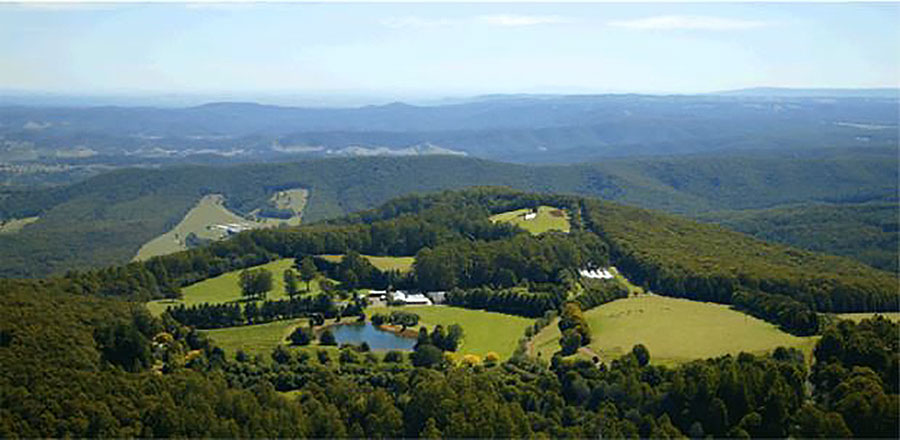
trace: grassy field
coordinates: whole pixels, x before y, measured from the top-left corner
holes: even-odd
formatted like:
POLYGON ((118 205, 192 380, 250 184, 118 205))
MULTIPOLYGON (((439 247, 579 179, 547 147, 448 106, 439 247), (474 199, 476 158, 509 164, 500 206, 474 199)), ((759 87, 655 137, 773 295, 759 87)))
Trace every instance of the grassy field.
POLYGON ((509 222, 521 227, 534 235, 553 230, 569 232, 570 228, 568 215, 566 212, 550 206, 540 206, 536 218, 529 220, 525 220, 525 216, 529 209, 523 209, 501 213, 490 217, 491 221, 496 222, 509 222))
POLYGON ((435 325, 440 324, 446 327, 452 324, 458 324, 462 326, 465 334, 463 344, 456 355, 475 354, 483 357, 490 352, 496 352, 502 359, 506 359, 514 352, 518 340, 524 336, 525 328, 534 321, 527 318, 498 313, 445 306, 409 306, 396 308, 384 307, 373 307, 366 309, 369 316, 375 313, 388 313, 392 310, 401 310, 415 313, 420 316, 420 324, 424 325, 430 329, 435 325))
MULTIPOLYGON (((256 217, 257 222, 267 226, 276 226, 281 224, 285 224, 295 226, 301 223, 302 212, 308 200, 308 190, 299 188, 295 189, 290 189, 276 192, 269 200, 279 209, 290 209, 297 214, 289 219, 281 219, 261 217, 256 217)), ((256 210, 250 213, 254 215, 260 210, 256 210)))
POLYGON ((221 195, 215 194, 204 196, 185 216, 173 229, 144 244, 133 259, 136 261, 145 260, 152 257, 176 252, 188 249, 184 239, 191 233, 202 239, 218 240, 227 237, 225 230, 209 228, 217 224, 235 223, 251 228, 273 227, 281 224, 296 225, 300 224, 302 210, 306 203, 307 197, 307 191, 303 189, 293 189, 278 192, 271 198, 277 207, 289 209, 299 213, 293 217, 285 220, 279 219, 259 218, 255 220, 246 219, 228 210, 223 204, 224 200, 221 195))
MULTIPOLYGON (((235 301, 241 299, 241 293, 238 283, 239 271, 232 271, 216 277, 208 279, 186 287, 182 289, 183 298, 179 300, 162 300, 147 302, 147 308, 155 315, 159 315, 170 305, 184 304, 188 306, 205 303, 222 303, 235 301)), ((273 290, 268 293, 268 299, 283 299, 288 297, 284 290, 283 271, 293 266, 294 259, 287 258, 274 261, 257 267, 269 269, 273 274, 273 290)), ((310 293, 316 293, 320 291, 317 280, 310 282, 310 293)), ((300 285, 301 293, 305 293, 306 284, 301 281, 300 285)))
MULTIPOLYGON (((593 341, 589 347, 606 362, 629 352, 634 345, 641 343, 648 347, 653 364, 670 365, 692 360, 742 352, 763 353, 780 346, 799 348, 809 355, 816 341, 817 337, 797 337, 783 332, 773 325, 731 309, 727 306, 652 295, 645 295, 614 301, 584 313, 591 327, 593 341)), ((546 359, 559 349, 558 342, 560 333, 555 323, 546 328, 535 337, 533 349, 546 359)))
POLYGON ((29 224, 36 222, 40 217, 25 217, 27 218, 4 220, 0 220, 0 234, 10 234, 15 233, 19 231, 24 227, 29 224))
MULTIPOLYGON (((367 259, 377 268, 382 271, 395 270, 405 273, 410 271, 414 262, 414 257, 400 257, 376 256, 362 255, 367 259)), ((344 255, 329 255, 326 254, 317 256, 321 258, 336 263, 341 261, 344 255)))
POLYGON ((216 224, 234 223, 252 225, 249 221, 233 213, 224 207, 222 195, 206 195, 185 216, 180 223, 171 230, 142 245, 134 259, 138 261, 187 249, 185 239, 191 232, 204 239, 221 239, 227 235, 223 230, 211 230, 207 227, 216 224))
POLYGON ((883 313, 850 313, 838 314, 837 316, 842 319, 846 319, 851 320, 855 322, 859 322, 867 318, 875 317, 873 316, 877 315, 881 315, 890 320, 896 322, 900 322, 900 313, 896 312, 887 312, 883 313))
POLYGON ((273 349, 279 344, 286 343, 286 339, 297 325, 307 325, 307 318, 299 318, 256 325, 236 327, 204 331, 217 345, 225 350, 228 357, 233 358, 239 349, 252 356, 259 354, 266 356, 270 355, 273 349))

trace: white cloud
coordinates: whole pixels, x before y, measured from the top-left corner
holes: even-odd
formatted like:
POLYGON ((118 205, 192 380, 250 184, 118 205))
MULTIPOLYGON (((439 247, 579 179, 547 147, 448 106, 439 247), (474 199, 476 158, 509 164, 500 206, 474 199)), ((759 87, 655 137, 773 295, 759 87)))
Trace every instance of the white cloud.
POLYGON ((745 30, 766 27, 770 24, 762 21, 703 16, 684 16, 672 15, 670 16, 657 16, 638 19, 610 21, 608 25, 616 27, 638 30, 693 30, 722 31, 745 30))
POLYGON ((428 19, 412 16, 407 16, 405 17, 393 17, 381 20, 380 23, 385 26, 392 28, 431 28, 448 26, 460 23, 460 20, 442 19, 428 19))
POLYGON ((432 28, 472 24, 480 24, 492 26, 513 27, 568 23, 573 21, 567 18, 555 15, 517 15, 501 14, 499 15, 487 15, 474 17, 453 19, 447 18, 425 18, 413 16, 393 17, 381 20, 382 25, 392 28, 432 28))
POLYGON ((490 15, 477 17, 477 20, 483 23, 499 26, 529 26, 547 24, 559 24, 572 22, 568 18, 555 15, 538 16, 532 15, 490 15))

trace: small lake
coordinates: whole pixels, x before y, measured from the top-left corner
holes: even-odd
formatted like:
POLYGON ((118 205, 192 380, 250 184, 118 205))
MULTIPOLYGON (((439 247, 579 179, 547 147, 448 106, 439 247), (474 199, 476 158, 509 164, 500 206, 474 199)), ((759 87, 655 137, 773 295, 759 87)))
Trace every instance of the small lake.
POLYGON ((391 332, 381 330, 373 326, 369 321, 365 323, 336 325, 331 328, 336 340, 340 344, 346 343, 355 344, 360 344, 365 341, 372 350, 412 350, 418 340, 411 338, 403 337, 391 332))

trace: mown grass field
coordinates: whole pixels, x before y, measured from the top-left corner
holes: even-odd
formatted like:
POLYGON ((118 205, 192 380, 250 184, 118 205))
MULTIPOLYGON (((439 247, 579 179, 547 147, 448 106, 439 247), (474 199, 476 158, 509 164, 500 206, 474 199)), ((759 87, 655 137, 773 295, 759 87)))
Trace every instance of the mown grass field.
POLYGON ((536 218, 529 220, 525 220, 525 214, 531 211, 528 209, 523 209, 501 213, 490 217, 491 221, 496 222, 505 222, 512 223, 526 230, 535 235, 548 231, 553 230, 568 232, 570 231, 569 217, 567 213, 554 207, 546 206, 540 206, 536 218))
MULTIPOLYGON (((414 261, 414 257, 398 257, 362 255, 368 260, 378 269, 382 271, 397 270, 403 273, 409 272, 412 268, 414 261)), ((328 261, 338 263, 343 259, 343 255, 332 255, 325 254, 317 256, 328 261)))
MULTIPOLYGON (((652 295, 644 295, 614 301, 584 313, 592 332, 592 342, 589 348, 607 362, 629 352, 634 345, 642 343, 650 350, 652 364, 671 365, 692 360, 742 352, 759 353, 767 352, 779 346, 800 348, 808 357, 818 337, 797 337, 781 331, 774 325, 730 309, 728 306, 652 295)), ((541 358, 548 359, 559 349, 558 340, 561 334, 554 322, 538 334, 533 343, 533 351, 541 353, 541 358)))
POLYGON ((286 339, 297 325, 307 325, 307 318, 298 318, 289 320, 277 321, 263 324, 211 330, 204 331, 217 345, 225 350, 228 357, 233 358, 239 349, 252 356, 258 355, 269 356, 274 348, 280 344, 287 343, 286 339))
POLYGON ((18 232, 24 227, 29 224, 33 223, 39 220, 39 217, 26 217, 24 218, 18 219, 0 220, 0 234, 10 234, 18 232))
POLYGON ((851 320, 855 322, 859 322, 865 319, 874 317, 877 315, 881 315, 890 320, 896 322, 900 322, 900 313, 896 312, 882 312, 878 313, 850 313, 838 314, 837 316, 842 319, 846 319, 851 320))
MULTIPOLYGON (((162 300, 147 302, 147 308, 155 315, 161 314, 168 306, 181 304, 192 305, 207 303, 225 303, 240 300, 242 296, 238 281, 240 270, 225 273, 217 277, 211 278, 186 287, 182 289, 183 298, 179 300, 162 300)), ((255 268, 265 268, 273 273, 273 290, 268 293, 267 299, 286 299, 287 295, 284 289, 283 274, 284 270, 292 267, 294 260, 290 258, 284 258, 262 265, 255 268)), ((313 280, 310 284, 310 293, 317 293, 321 291, 317 280, 313 280)), ((302 294, 306 294, 306 283, 300 281, 299 286, 302 294)))
POLYGON ((366 310, 369 316, 375 313, 386 314, 393 310, 402 310, 418 314, 420 318, 420 325, 425 325, 430 331, 435 325, 440 324, 446 327, 452 324, 458 324, 462 326, 464 331, 464 343, 455 356, 473 354, 483 357, 490 352, 496 352, 502 360, 510 357, 515 350, 518 340, 524 336, 525 328, 532 323, 532 319, 505 314, 446 306, 408 306, 404 307, 371 307, 366 310))

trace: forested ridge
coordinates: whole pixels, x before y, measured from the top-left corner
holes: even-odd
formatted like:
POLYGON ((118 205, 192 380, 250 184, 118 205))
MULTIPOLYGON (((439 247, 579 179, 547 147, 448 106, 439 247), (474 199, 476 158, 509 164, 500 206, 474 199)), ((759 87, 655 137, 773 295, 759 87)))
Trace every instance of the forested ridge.
MULTIPOLYGON (((137 301, 179 295, 180 287, 231 270, 254 266, 276 258, 345 253, 352 263, 354 253, 416 255, 414 270, 392 280, 405 286, 452 287, 447 300, 456 305, 545 318, 559 312, 567 336, 592 337, 579 312, 628 294, 614 283, 578 283, 577 268, 615 264, 629 277, 644 281, 658 293, 731 303, 789 328, 779 312, 781 297, 810 309, 829 302, 861 310, 895 310, 897 277, 848 260, 772 245, 717 227, 639 209, 579 197, 532 194, 494 187, 396 199, 375 209, 330 222, 291 228, 249 231, 211 245, 137 263, 40 280, 0 280, 0 437, 170 437, 555 437, 808 437, 897 437, 899 326, 883 319, 823 325, 812 373, 799 351, 781 348, 766 356, 745 354, 690 362, 673 368, 650 363, 653 355, 639 345, 630 354, 604 364, 555 356, 548 361, 529 357, 522 346, 506 363, 453 364, 440 354, 426 362, 394 353, 379 354, 343 347, 338 357, 277 348, 268 357, 234 359, 186 324, 198 325, 182 308, 153 318, 137 301), (490 214, 544 204, 570 211, 572 233, 548 232, 536 237, 509 224, 489 222, 490 214), (739 266, 720 265, 731 255, 747 261, 739 266), (584 289, 573 298, 567 294, 577 283, 584 289), (777 290, 785 285, 797 289, 793 296, 777 290), (428 253, 453 257, 429 260, 428 253)), ((338 312, 326 295, 298 300, 265 302, 248 314, 249 306, 199 306, 191 313, 218 326, 218 317, 231 316, 226 325, 338 312)), ((335 276, 355 277, 361 288, 381 279, 346 273, 372 271, 367 266, 347 263, 335 276)))
MULTIPOLYGON (((842 150, 823 150, 813 157, 749 156, 704 156, 611 160, 601 163, 564 166, 524 166, 448 156, 311 160, 284 164, 248 164, 223 167, 197 166, 117 170, 69 186, 31 191, 12 191, 0 196, 0 219, 40 216, 39 220, 15 234, 0 234, 0 276, 42 276, 130 261, 142 244, 174 227, 200 198, 209 194, 223 194, 227 208, 241 215, 266 205, 273 192, 290 188, 305 188, 311 192, 302 219, 308 223, 370 208, 408 193, 421 193, 478 185, 501 185, 528 191, 589 195, 633 205, 691 215, 718 210, 757 209, 792 203, 821 202, 841 203, 896 200, 898 171, 891 163, 895 155, 892 149, 875 148, 851 154, 842 150)), ((814 250, 841 253, 834 246, 814 250)), ((789 242, 804 247, 808 239, 789 242)), ((859 252, 842 253, 858 257, 859 252)))

